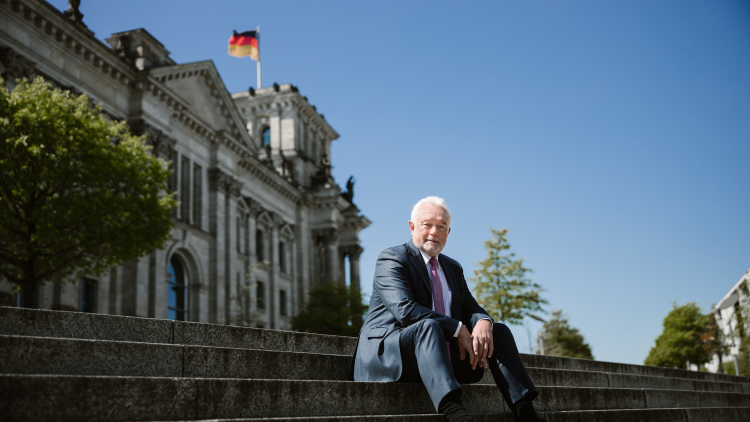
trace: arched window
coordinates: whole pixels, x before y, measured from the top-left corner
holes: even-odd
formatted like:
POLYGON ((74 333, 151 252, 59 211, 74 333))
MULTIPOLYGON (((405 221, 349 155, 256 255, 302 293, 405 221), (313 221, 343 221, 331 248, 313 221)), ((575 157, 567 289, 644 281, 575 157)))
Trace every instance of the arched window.
POLYGON ((271 132, 269 127, 267 127, 263 130, 262 135, 262 147, 265 147, 266 145, 270 145, 271 141, 271 132))
POLYGON ((168 275, 168 319, 183 321, 188 321, 188 300, 187 275, 184 266, 177 256, 173 256, 169 262, 168 275))

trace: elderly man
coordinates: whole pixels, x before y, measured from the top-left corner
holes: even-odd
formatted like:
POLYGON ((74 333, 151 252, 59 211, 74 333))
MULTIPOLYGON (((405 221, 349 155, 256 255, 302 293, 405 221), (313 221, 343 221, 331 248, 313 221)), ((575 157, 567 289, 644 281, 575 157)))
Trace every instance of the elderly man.
POLYGON ((350 377, 356 381, 423 382, 437 411, 444 414, 450 422, 474 420, 462 404, 460 383, 479 382, 488 366, 505 400, 512 410, 517 421, 530 422, 540 421, 531 402, 538 394, 522 363, 512 334, 505 325, 494 322, 484 309, 478 305, 467 286, 461 265, 456 261, 441 254, 450 232, 451 214, 444 200, 435 196, 422 199, 414 206, 409 223, 412 240, 406 244, 386 249, 378 257, 367 319, 364 323, 353 358, 350 377))

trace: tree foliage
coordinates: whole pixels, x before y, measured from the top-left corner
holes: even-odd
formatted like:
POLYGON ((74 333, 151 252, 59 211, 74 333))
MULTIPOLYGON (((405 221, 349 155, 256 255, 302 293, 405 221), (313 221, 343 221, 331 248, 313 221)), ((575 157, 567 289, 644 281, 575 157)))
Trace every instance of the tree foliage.
POLYGON ((292 330, 314 333, 356 337, 359 333, 364 322, 363 318, 366 308, 362 301, 361 293, 352 290, 347 286, 335 281, 325 283, 312 289, 309 294, 308 300, 303 310, 291 319, 292 330))
POLYGON ((699 339, 699 344, 703 349, 705 354, 709 357, 715 355, 718 357, 719 365, 719 371, 723 372, 723 356, 729 353, 730 348, 726 343, 723 332, 717 321, 716 316, 717 311, 714 308, 707 316, 707 324, 702 333, 699 339))
MULTIPOLYGON (((747 281, 743 281, 738 287, 740 295, 739 299, 734 305, 733 313, 736 324, 733 331, 734 342, 739 344, 737 355, 739 367, 739 375, 743 376, 750 377, 750 337, 748 334, 748 310, 750 310, 750 290, 747 281)), ((734 375, 738 375, 736 373, 733 358, 723 364, 727 374, 734 375)), ((750 271, 749 269, 746 274, 750 271)))
POLYGON ((709 317, 703 314, 702 310, 695 302, 690 302, 678 307, 675 302, 672 309, 663 320, 663 331, 655 342, 644 362, 645 365, 669 367, 685 368, 687 362, 695 364, 705 364, 710 360, 711 356, 706 345, 704 335, 710 323, 709 317))
POLYGON ((68 92, 53 88, 40 77, 33 82, 21 80, 11 94, 7 92, 4 81, 0 80, 0 217, 0 275, 18 286, 24 295, 24 306, 34 306, 36 286, 50 279, 56 274, 64 279, 78 271, 100 273, 121 262, 136 259, 157 248, 162 248, 169 239, 173 223, 170 218, 170 211, 177 203, 171 195, 165 195, 169 173, 165 162, 151 155, 144 139, 130 135, 127 123, 109 121, 102 116, 100 107, 92 108, 85 94, 77 97, 68 92))
POLYGON ((733 358, 723 362, 723 368, 726 374, 733 375, 738 375, 748 377, 750 377, 750 338, 744 337, 740 342, 737 355, 740 373, 736 373, 735 367, 733 358))
MULTIPOLYGON (((541 339, 544 343, 544 351, 545 355, 560 356, 587 359, 594 359, 590 345, 585 340, 579 329, 571 327, 567 319, 561 310, 556 310, 551 313, 552 317, 548 321, 544 323, 541 333, 541 339)), ((540 346, 538 338, 538 346, 540 346)))
POLYGON ((544 289, 538 284, 534 282, 526 275, 534 271, 524 266, 523 258, 515 259, 515 253, 509 252, 510 246, 506 238, 508 229, 497 230, 490 228, 492 239, 485 241, 485 247, 488 252, 488 257, 476 264, 480 267, 473 272, 474 294, 478 303, 496 320, 509 324, 519 324, 527 314, 534 312, 544 312, 541 305, 548 304, 547 300, 540 296, 544 289))

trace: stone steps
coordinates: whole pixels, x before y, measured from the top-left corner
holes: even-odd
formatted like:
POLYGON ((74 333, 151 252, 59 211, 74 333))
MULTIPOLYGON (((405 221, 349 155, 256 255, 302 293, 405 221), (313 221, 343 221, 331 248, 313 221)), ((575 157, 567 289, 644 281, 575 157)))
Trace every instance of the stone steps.
MULTIPOLYGON (((52 374, 65 375, 218 378, 325 380, 346 380, 351 357, 347 355, 330 355, 280 351, 165 344, 0 335, 0 374, 52 374)), ((678 378, 530 367, 529 372, 536 384, 546 386, 596 387, 604 388, 640 388, 750 393, 750 384, 695 380, 678 378)), ((493 384, 491 374, 487 370, 481 384, 493 384)))
MULTIPOLYGON (((205 346, 342 355, 351 355, 356 344, 356 338, 251 328, 133 317, 25 309, 0 306, 0 335, 11 335, 133 342, 205 346)), ((684 378, 702 381, 713 381, 750 384, 750 378, 685 370, 595 361, 590 360, 528 354, 520 354, 525 365, 529 367, 675 378, 684 378)))
POLYGON ((43 337, 138 342, 147 343, 174 344, 269 350, 347 355, 351 355, 356 344, 356 338, 232 326, 121 316, 15 308, 0 306, 0 334, 43 337))
MULTIPOLYGON (((645 422, 720 422, 747 421, 750 408, 744 407, 735 408, 687 408, 653 409, 607 410, 585 411, 545 412, 541 416, 552 422, 630 422, 634 421, 645 422)), ((258 421, 291 422, 309 421, 314 422, 345 422, 354 421, 377 422, 444 422, 445 418, 440 415, 432 414, 418 415, 360 416, 318 417, 309 417, 295 418, 291 417, 273 418, 205 419, 199 422, 254 422, 258 421)), ((513 422, 512 416, 508 414, 474 414, 475 422, 513 422)))
MULTIPOLYGON (((343 337, 140 318, 0 307, 0 414, 4 421, 31 421, 242 420, 323 420, 420 421, 445 420, 436 414, 423 385, 398 383, 358 383, 345 381, 356 339, 343 337)), ((744 421, 750 413, 750 378, 547 356, 521 355, 541 394, 534 405, 550 421, 640 420, 651 421, 744 421)), ((513 420, 487 370, 482 383, 465 386, 464 403, 477 416, 477 420, 513 420)))
MULTIPOLYGON (((2 394, 0 413, 8 420, 78 420, 195 420, 219 418, 283 417, 430 414, 434 409, 422 384, 390 383, 360 383, 341 381, 266 380, 206 378, 176 378, 46 375, 0 375, 0 390, 2 394)), ((668 390, 567 387, 539 387, 540 398, 535 404, 540 412, 666 409, 679 407, 702 408, 750 408, 750 394, 740 393, 668 390)), ((498 389, 491 385, 465 385, 464 390, 464 403, 471 412, 501 414, 508 413, 498 389)))

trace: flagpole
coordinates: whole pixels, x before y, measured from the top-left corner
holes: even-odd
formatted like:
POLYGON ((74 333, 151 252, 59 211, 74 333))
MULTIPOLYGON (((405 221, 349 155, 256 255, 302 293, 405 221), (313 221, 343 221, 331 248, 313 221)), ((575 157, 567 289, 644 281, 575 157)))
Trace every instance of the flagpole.
POLYGON ((257 89, 261 89, 261 71, 260 50, 260 43, 259 38, 260 30, 260 26, 257 26, 256 33, 258 37, 258 51, 257 72, 257 89))

